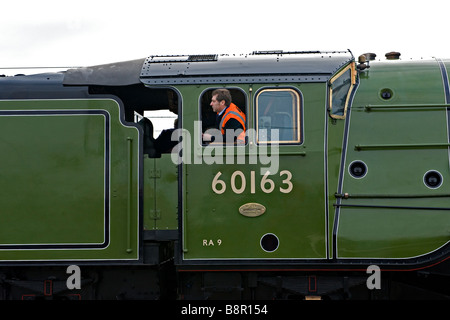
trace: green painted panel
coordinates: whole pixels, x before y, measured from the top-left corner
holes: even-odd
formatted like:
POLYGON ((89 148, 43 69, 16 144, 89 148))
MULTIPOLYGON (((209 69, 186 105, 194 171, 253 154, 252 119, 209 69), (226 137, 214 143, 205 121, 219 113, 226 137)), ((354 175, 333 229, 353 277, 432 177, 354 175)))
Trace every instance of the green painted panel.
POLYGON ((151 159, 144 157, 144 228, 147 230, 178 230, 178 171, 176 163, 172 161, 171 154, 162 154, 161 158, 151 159))
POLYGON ((104 184, 105 178, 105 115, 38 115, 34 113, 30 115, 18 112, 14 115, 0 115, 0 150, 1 148, 0 161, 4 170, 0 176, 0 202, 2 206, 0 225, 0 245, 9 244, 34 244, 95 243, 100 244, 104 242, 105 206, 104 184), (85 139, 87 133, 97 139, 85 139))
POLYGON ((195 258, 225 258, 229 259, 264 258, 323 258, 325 254, 325 222, 323 196, 323 182, 316 177, 323 177, 320 172, 323 166, 316 166, 317 157, 312 154, 307 156, 291 155, 280 160, 280 171, 275 175, 266 177, 266 181, 273 181, 273 191, 269 182, 264 185, 266 192, 261 185, 263 177, 260 173, 260 166, 254 165, 229 166, 214 165, 206 166, 192 165, 187 170, 187 188, 188 192, 184 220, 186 238, 184 244, 186 259, 195 258), (265 207, 265 213, 256 217, 243 216, 239 211, 240 207, 249 203, 257 203, 265 207), (279 246, 274 252, 266 252, 261 246, 260 242, 263 236, 269 233, 275 235, 279 241, 279 246), (226 192, 217 195, 212 189, 213 180, 220 171, 220 178, 226 185, 226 192), (282 174, 285 170, 291 173, 292 192, 284 193, 279 189, 288 189, 287 174, 282 174), (243 176, 247 184, 241 194, 243 176), (232 176, 238 171, 243 173, 233 180, 232 176), (299 171, 298 166, 306 166, 308 170, 299 171), (252 174, 254 174, 254 193, 252 193, 252 174))
POLYGON ((344 210, 341 216, 338 247, 339 257, 344 258, 354 257, 367 258, 407 258, 419 256, 438 249, 449 240, 449 221, 448 212, 440 211, 385 209, 369 209, 349 208, 344 210))
POLYGON ((433 106, 445 103, 442 80, 439 68, 436 62, 423 63, 419 64, 400 62, 375 65, 363 76, 352 108, 342 193, 348 193, 350 197, 341 201, 343 206, 340 210, 337 247, 339 258, 406 258, 420 256, 438 249, 450 240, 450 216, 448 208, 449 198, 435 196, 450 195, 449 155, 447 145, 448 139, 447 109, 433 106), (436 188, 431 188, 424 184, 424 176, 429 171, 437 171, 443 176, 443 183, 436 188), (367 166, 367 173, 362 177, 354 177, 349 172, 350 165, 355 161, 361 161, 367 166), (383 99, 380 94, 386 88, 393 92, 392 99, 383 99), (365 105, 374 105, 370 110, 365 109, 365 105))
POLYGON ((140 168, 139 145, 139 132, 136 127, 122 123, 119 103, 113 100, 82 100, 26 100, 0 101, 0 161, 2 168, 0 175, 0 260, 6 261, 21 260, 127 260, 138 258, 138 245, 140 212, 139 201, 139 172, 140 168))
MULTIPOLYGON (((183 240, 184 260, 219 259, 327 259, 326 205, 324 165, 324 147, 326 115, 326 84, 302 84, 297 86, 302 96, 302 133, 304 141, 301 145, 279 145, 279 153, 265 153, 265 147, 258 145, 250 138, 250 142, 247 146, 228 149, 221 147, 209 149, 200 145, 194 122, 199 120, 198 106, 185 104, 183 112, 183 125, 191 134, 190 146, 191 156, 187 159, 190 163, 183 165, 183 240), (244 205, 253 203, 265 207, 264 214, 253 217, 243 215, 240 208, 244 205), (274 234, 278 240, 278 247, 274 250, 265 250, 261 245, 261 239, 268 234, 274 234), (265 170, 261 171, 277 161, 277 172, 264 178, 265 170), (217 155, 218 151, 229 156, 231 149, 234 155, 227 159, 217 155), (261 161, 260 155, 268 155, 267 162, 261 161), (226 190, 221 194, 222 182, 226 185, 226 190), (293 189, 286 193, 281 191, 289 189, 291 183, 293 189), (238 162, 238 154, 245 154, 238 162), (223 162, 213 164, 214 160, 223 162), (249 160, 256 155, 253 162, 249 160)), ((185 101, 196 101, 206 87, 202 86, 187 86, 180 89, 185 101)), ((249 98, 248 128, 255 128, 254 118, 253 101, 249 98)), ((261 87, 275 88, 275 85, 260 85, 251 89, 241 86, 249 97, 261 87)))

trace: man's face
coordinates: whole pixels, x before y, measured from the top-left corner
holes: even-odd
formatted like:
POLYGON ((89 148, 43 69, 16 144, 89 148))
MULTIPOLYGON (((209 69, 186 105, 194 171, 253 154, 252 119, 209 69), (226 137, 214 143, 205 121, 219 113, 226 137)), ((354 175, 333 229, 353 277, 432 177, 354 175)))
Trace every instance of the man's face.
POLYGON ((221 111, 222 111, 225 106, 225 101, 223 100, 219 102, 217 99, 217 95, 214 95, 211 100, 210 106, 211 106, 213 111, 217 113, 221 111))

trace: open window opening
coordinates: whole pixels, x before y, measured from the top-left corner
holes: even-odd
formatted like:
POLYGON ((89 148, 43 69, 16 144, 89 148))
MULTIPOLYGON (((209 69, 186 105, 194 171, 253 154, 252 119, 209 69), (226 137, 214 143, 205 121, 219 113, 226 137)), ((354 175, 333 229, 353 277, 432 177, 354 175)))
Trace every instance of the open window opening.
POLYGON ((160 157, 162 153, 170 153, 172 149, 178 142, 171 139, 173 131, 178 128, 179 100, 178 94, 172 88, 148 88, 141 84, 126 86, 90 86, 89 93, 93 94, 114 95, 120 98, 124 106, 124 113, 125 121, 137 123, 142 128, 144 133, 143 137, 144 151, 150 158, 156 158, 160 157))
POLYGON ((231 103, 238 108, 235 110, 228 109, 229 113, 227 118, 225 115, 225 111, 221 114, 214 111, 211 105, 213 98, 216 89, 224 89, 222 88, 212 88, 203 92, 200 98, 200 120, 202 124, 202 145, 215 144, 244 144, 247 142, 245 138, 245 132, 248 128, 247 99, 246 95, 240 88, 226 88, 229 92, 231 96, 231 103), (222 128, 228 128, 232 130, 232 134, 227 136, 230 132, 223 131, 222 128))

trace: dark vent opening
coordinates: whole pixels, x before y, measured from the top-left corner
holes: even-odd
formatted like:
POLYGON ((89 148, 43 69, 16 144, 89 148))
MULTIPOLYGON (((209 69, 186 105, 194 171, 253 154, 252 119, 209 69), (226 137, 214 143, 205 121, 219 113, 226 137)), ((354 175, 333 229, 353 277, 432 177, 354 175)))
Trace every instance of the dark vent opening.
POLYGON ((188 61, 196 62, 205 61, 217 61, 217 55, 213 54, 214 55, 190 55, 187 60, 188 61))

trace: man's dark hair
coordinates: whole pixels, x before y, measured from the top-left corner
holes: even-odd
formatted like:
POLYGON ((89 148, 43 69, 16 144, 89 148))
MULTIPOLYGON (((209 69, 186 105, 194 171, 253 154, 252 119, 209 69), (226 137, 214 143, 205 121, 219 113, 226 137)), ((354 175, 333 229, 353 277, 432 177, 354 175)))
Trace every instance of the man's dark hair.
POLYGON ((217 101, 221 102, 219 101, 225 100, 225 104, 227 108, 228 107, 232 101, 231 94, 228 89, 217 89, 212 92, 212 94, 213 98, 216 94, 217 96, 217 101))

